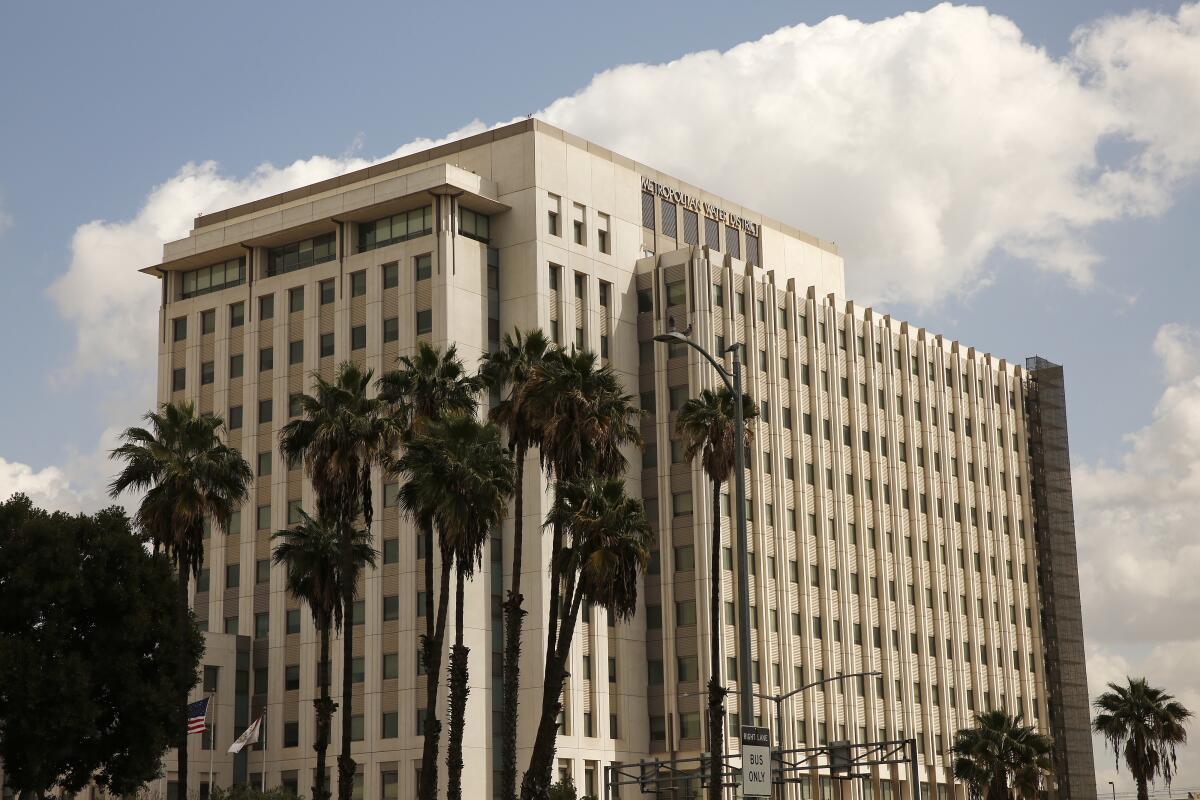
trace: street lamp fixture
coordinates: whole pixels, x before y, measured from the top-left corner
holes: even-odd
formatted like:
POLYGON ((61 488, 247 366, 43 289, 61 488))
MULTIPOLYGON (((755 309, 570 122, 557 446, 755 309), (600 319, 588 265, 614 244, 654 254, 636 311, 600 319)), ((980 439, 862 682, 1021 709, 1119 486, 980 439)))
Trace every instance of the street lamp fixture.
POLYGON ((738 672, 739 718, 744 723, 753 719, 754 695, 752 691, 748 573, 749 550, 746 523, 745 452, 745 424, 743 410, 741 343, 735 343, 726 348, 722 354, 732 353, 732 371, 727 371, 722 363, 683 332, 672 331, 652 337, 659 342, 684 344, 694 349, 711 364, 733 397, 735 456, 735 505, 738 600, 738 672))
POLYGON ((879 677, 883 674, 878 671, 867 671, 845 674, 841 674, 803 685, 780 695, 772 695, 761 693, 755 693, 755 696, 775 703, 776 707, 776 736, 779 752, 783 750, 782 706, 783 702, 809 689, 829 683, 855 677, 879 677))

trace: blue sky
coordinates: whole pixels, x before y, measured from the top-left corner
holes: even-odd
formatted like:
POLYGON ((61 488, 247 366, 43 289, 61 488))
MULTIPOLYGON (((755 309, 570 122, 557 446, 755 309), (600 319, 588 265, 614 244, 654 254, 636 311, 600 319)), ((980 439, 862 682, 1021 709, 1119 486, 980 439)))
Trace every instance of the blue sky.
MULTIPOLYGON (((1196 219, 1200 219, 1200 14, 1186 4, 1058 1, 989 4, 986 11, 889 2, 619 3, 425 4, 212 3, 202 8, 165 4, 12 4, 0 31, 0 357, 10 380, 0 427, 0 495, 20 489, 63 506, 95 506, 104 481, 105 430, 126 424, 151 402, 148 370, 122 360, 121 337, 154 311, 121 298, 140 289, 146 243, 215 202, 387 156, 417 138, 442 138, 476 121, 488 126, 532 113, 841 243, 851 295, 961 341, 1015 360, 1037 353, 1066 365, 1093 686, 1126 670, 1144 671, 1200 707, 1200 630, 1179 632, 1159 624, 1171 607, 1200 619, 1200 546, 1185 521, 1200 516, 1200 368, 1196 219), (730 132, 724 153, 670 130, 682 111, 705 117, 708 106, 752 101, 759 86, 770 107, 746 109, 757 153, 738 162, 746 144, 730 132), (110 245, 104 260, 88 262, 71 245, 76 235, 110 245), (657 97, 656 111, 618 103, 614 98, 657 97), (739 85, 727 75, 752 75, 766 63, 768 80, 739 85), (184 165, 211 161, 219 166, 184 174, 184 165), (841 97, 813 94, 814 77, 841 97), (859 145, 821 148, 820 139, 859 145), (860 22, 823 22, 834 13, 860 22)), ((1192 758, 1178 786, 1200 785, 1200 759, 1192 758)))

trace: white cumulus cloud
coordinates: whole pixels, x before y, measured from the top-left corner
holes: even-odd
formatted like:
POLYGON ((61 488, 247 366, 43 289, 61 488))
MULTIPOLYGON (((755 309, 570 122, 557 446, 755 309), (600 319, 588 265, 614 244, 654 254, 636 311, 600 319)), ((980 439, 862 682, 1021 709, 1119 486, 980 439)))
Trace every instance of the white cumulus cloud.
MULTIPOLYGON (((1125 450, 1115 463, 1075 463, 1073 468, 1082 597, 1089 652, 1088 667, 1092 696, 1100 693, 1108 681, 1123 682, 1125 675, 1143 676, 1179 697, 1192 710, 1200 715, 1200 568, 1200 540, 1196 526, 1200 516, 1200 329, 1171 322, 1160 328, 1153 344, 1166 382, 1149 424, 1125 437, 1125 450)), ((1200 785, 1200 751, 1183 751, 1178 786, 1200 785)), ((1123 767, 1119 778, 1112 776, 1112 758, 1098 752, 1097 766, 1103 780, 1129 781, 1123 767)))
POLYGON ((942 6, 868 24, 837 16, 815 25, 795 25, 727 50, 697 52, 665 64, 628 64, 600 74, 581 92, 551 104, 541 116, 574 132, 838 242, 846 260, 849 291, 861 301, 898 300, 927 304, 973 288, 985 277, 986 258, 1000 249, 1083 284, 1090 283, 1099 255, 1087 244, 1087 229, 1108 220, 1160 212, 1169 206, 1175 183, 1196 173, 1200 148, 1200 6, 1186 5, 1174 16, 1142 13, 1106 18, 1075 31, 1070 56, 1058 60, 1025 40, 1015 24, 982 8, 942 6), (1121 141, 1129 154, 1110 164, 1097 159, 1103 143, 1121 141))

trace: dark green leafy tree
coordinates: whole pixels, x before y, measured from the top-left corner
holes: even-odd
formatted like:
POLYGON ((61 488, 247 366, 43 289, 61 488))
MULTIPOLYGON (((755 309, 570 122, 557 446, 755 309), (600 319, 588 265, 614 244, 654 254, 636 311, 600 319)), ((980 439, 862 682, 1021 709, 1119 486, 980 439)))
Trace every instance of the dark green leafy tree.
POLYGON ((490 413, 491 419, 503 428, 511 448, 516 469, 513 520, 514 525, 511 582, 503 608, 504 628, 502 711, 501 796, 506 800, 516 800, 520 654, 523 616, 521 585, 523 566, 523 529, 524 467, 528 450, 540 441, 540 421, 529 413, 529 390, 533 372, 553 349, 551 342, 540 330, 525 332, 517 330, 511 334, 506 334, 501 349, 485 357, 479 374, 486 385, 500 393, 500 400, 490 413))
MULTIPOLYGON (((186 646, 188 626, 192 625, 188 600, 189 580, 199 574, 204 554, 204 525, 210 521, 225 527, 246 498, 253 471, 240 453, 220 440, 219 433, 224 421, 217 416, 197 415, 191 403, 168 403, 145 416, 146 426, 126 429, 121 436, 122 443, 109 456, 125 465, 109 486, 113 498, 129 490, 144 492, 135 517, 138 526, 155 551, 169 554, 177 574, 177 621, 181 646, 186 646)), ((187 796, 188 776, 186 707, 197 676, 190 672, 180 674, 176 732, 178 785, 181 798, 187 796)), ((178 660, 181 670, 187 666, 187 652, 178 660)))
POLYGON ((90 516, 47 512, 34 507, 28 498, 18 495, 0 505, 0 755, 8 782, 24 797, 40 797, 54 785, 75 793, 92 780, 115 794, 129 793, 160 774, 161 757, 175 740, 179 695, 195 684, 203 643, 193 615, 177 605, 176 579, 167 555, 148 553, 122 509, 111 508, 90 516))
MULTIPOLYGON (((344 565, 352 565, 355 537, 360 517, 369 536, 372 519, 371 468, 389 456, 394 448, 400 433, 385 401, 370 395, 373 373, 352 362, 343 362, 331 382, 316 375, 313 395, 304 394, 299 397, 301 416, 285 425, 280 432, 280 447, 285 460, 291 468, 303 464, 317 498, 317 516, 336 525, 341 538, 341 559, 344 565)), ((356 764, 351 754, 351 715, 345 712, 342 716, 341 752, 338 758, 338 800, 350 800, 356 764)), ((343 637, 342 703, 348 708, 353 689, 353 636, 347 635, 343 637)), ((345 579, 340 587, 343 619, 351 619, 357 586, 348 579, 358 573, 350 566, 344 566, 341 573, 345 579)))
POLYGON ((968 786, 971 797, 989 800, 1008 800, 1015 797, 1031 800, 1038 797, 1052 771, 1051 753, 1052 743, 1050 738, 1037 732, 1034 727, 1023 725, 1020 716, 1013 717, 1001 710, 989 710, 976 715, 975 727, 958 730, 952 748, 954 777, 968 786))
POLYGON ((376 553, 371 545, 371 537, 366 530, 353 530, 351 536, 351 575, 343 575, 342 536, 338 525, 313 518, 301 510, 301 521, 293 527, 274 533, 273 561, 287 567, 287 590, 309 607, 320 639, 319 672, 319 696, 314 701, 316 720, 316 737, 313 745, 317 757, 314 792, 314 800, 325 800, 329 795, 327 782, 326 759, 332 716, 337 707, 330 697, 330 636, 332 631, 342 630, 345 620, 341 589, 347 583, 356 587, 359 574, 376 563, 376 553))
POLYGON ((522 782, 522 797, 531 800, 544 797, 550 785, 562 691, 567 674, 566 665, 581 609, 600 607, 616 620, 627 620, 636 612, 638 583, 648 563, 651 532, 642 501, 628 496, 621 478, 587 476, 577 481, 560 484, 546 525, 562 530, 563 540, 552 568, 553 580, 562 581, 563 620, 556 632, 544 680, 541 715, 529 767, 522 782))
MULTIPOLYGON (((685 402, 677 415, 676 430, 683 442, 688 461, 699 460, 712 485, 710 553, 709 567, 710 675, 707 692, 710 758, 708 762, 710 797, 719 798, 722 790, 720 774, 724 741, 723 722, 725 716, 724 705, 727 689, 720 682, 720 647, 721 635, 719 617, 721 598, 720 562, 721 550, 721 488, 734 469, 737 443, 735 439, 733 394, 727 387, 716 391, 705 389, 698 396, 685 402)), ((743 415, 745 420, 752 420, 757 414, 757 409, 749 395, 743 395, 743 415)), ((752 439, 751 427, 747 427, 741 446, 748 447, 752 439)))
POLYGON ((447 542, 443 536, 439 543, 439 572, 437 603, 434 607, 434 526, 441 485, 436 469, 438 461, 435 447, 423 446, 413 453, 413 442, 427 427, 448 415, 476 412, 481 382, 477 377, 468 374, 452 345, 443 352, 423 341, 414 356, 398 358, 399 368, 382 376, 379 381, 379 397, 388 407, 391 420, 400 431, 405 448, 402 457, 389 459, 386 466, 390 473, 407 476, 400 492, 400 505, 417 526, 424 554, 424 587, 428 605, 424 612, 427 627, 421 641, 423 665, 427 679, 422 762, 418 795, 423 800, 436 800, 439 780, 437 759, 440 745, 441 723, 436 712, 444 641, 450 578, 454 563, 454 553, 445 549, 447 542))
POLYGON ((547 800, 578 800, 578 795, 573 780, 570 775, 563 775, 554 783, 549 788, 547 795, 547 800))
POLYGON ((1176 769, 1176 747, 1187 742, 1186 722, 1193 714, 1164 690, 1148 685, 1147 679, 1127 677, 1127 685, 1112 683, 1093 703, 1096 713, 1092 723, 1095 732, 1101 734, 1112 748, 1118 768, 1123 754, 1127 766, 1136 783, 1139 800, 1148 800, 1148 784, 1162 777, 1169 788, 1176 769))

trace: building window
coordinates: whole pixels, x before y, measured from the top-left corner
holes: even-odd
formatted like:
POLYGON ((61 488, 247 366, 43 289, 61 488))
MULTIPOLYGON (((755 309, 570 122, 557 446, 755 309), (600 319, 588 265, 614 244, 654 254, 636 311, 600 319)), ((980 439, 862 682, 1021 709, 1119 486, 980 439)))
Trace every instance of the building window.
POLYGON ((427 253, 415 257, 414 262, 415 280, 420 281, 430 279, 432 271, 432 255, 427 253))
POLYGON ((386 680, 398 678, 399 662, 399 653, 386 653, 383 655, 382 668, 382 678, 386 680))
POLYGON ((586 234, 585 207, 575 203, 573 213, 573 240, 576 245, 586 246, 586 234))
POLYGON ((270 476, 272 471, 272 451, 258 452, 257 461, 257 476, 261 477, 270 476))
POLYGON ((272 370, 273 366, 273 348, 268 346, 260 349, 259 354, 259 371, 264 372, 272 370))
POLYGON ((726 251, 732 256, 736 258, 740 258, 740 243, 739 232, 737 228, 730 226, 725 226, 726 238, 726 251))
MULTIPOLYGON (((389 739, 398 737, 398 712, 383 712, 381 723, 381 738, 389 739)), ((397 772, 383 772, 383 798, 398 798, 397 772)))
POLYGON ((686 295, 685 282, 681 280, 666 283, 666 288, 667 306, 680 306, 685 304, 686 300, 686 295))
POLYGON ((258 423, 263 424, 272 422, 273 418, 273 406, 272 399, 268 398, 259 401, 258 408, 258 423))
POLYGON ((648 192, 643 192, 641 196, 642 222, 643 227, 653 230, 655 227, 655 219, 654 196, 648 192))
POLYGON ((285 691, 298 691, 300 687, 300 672, 299 665, 285 665, 285 691))
POLYGON ((460 215, 459 234, 484 242, 488 242, 490 237, 490 218, 486 215, 471 210, 460 206, 460 215))
POLYGON ((217 264, 182 273, 181 296, 184 299, 241 284, 245 281, 245 261, 244 256, 217 264))
POLYGON ((678 237, 677 216, 678 207, 675 203, 663 200, 660 205, 662 221, 662 233, 667 236, 674 237, 678 237))
POLYGON ((304 345, 303 340, 289 342, 289 366, 303 363, 304 345))
POLYGON ((672 506, 673 516, 677 517, 691 514, 693 511, 693 500, 691 491, 684 491, 672 493, 672 506))
POLYGON ((302 504, 300 500, 296 499, 288 500, 287 509, 287 521, 289 525, 299 525, 302 519, 302 504))
POLYGON ((288 414, 289 418, 293 418, 301 416, 303 411, 303 395, 300 393, 291 393, 288 399, 288 414))
POLYGON ((283 738, 283 748, 289 748, 299 747, 299 723, 294 721, 284 723, 283 738))
POLYGON ((230 406, 228 414, 228 427, 232 430, 241 428, 243 420, 243 408, 240 406, 230 406))
POLYGON ((229 305, 230 319, 230 328, 241 327, 244 323, 244 302, 240 302, 229 305))
POLYGON ((606 254, 610 253, 609 232, 609 215, 600 213, 598 216, 599 220, 597 228, 597 244, 599 251, 606 254))
POLYGON ((267 276, 273 276, 286 273, 335 259, 336 234, 332 232, 267 250, 267 276))
POLYGON ((187 336, 187 317, 179 317, 172 320, 173 341, 178 342, 186 340, 187 336))
POLYGON ((295 313, 304 311, 304 289, 302 286, 289 289, 288 296, 289 313, 295 313))
POLYGON ((335 299, 335 283, 333 279, 329 279, 320 282, 318 286, 320 295, 319 299, 320 305, 332 304, 335 299))
POLYGON ((386 264, 382 265, 382 275, 383 289, 389 289, 398 287, 398 263, 391 262, 386 264))
POLYGON ((720 224, 715 220, 709 218, 705 218, 705 245, 714 250, 720 250, 720 224))
POLYGON ((257 530, 269 530, 271 527, 271 510, 270 505, 262 505, 257 507, 256 512, 256 524, 257 530))
POLYGON ((553 194, 548 194, 548 203, 547 230, 549 235, 556 236, 561 236, 559 221, 561 206, 561 198, 553 194))
POLYGON ((399 322, 398 317, 391 317, 383 320, 383 339, 384 343, 397 341, 399 336, 399 322))
POLYGON ((351 297, 365 296, 367 289, 366 270, 360 270, 355 272, 351 273, 350 277, 351 281, 351 297))
POLYGON ((745 237, 746 247, 746 263, 756 266, 761 266, 761 261, 758 237, 747 233, 745 237))
POLYGON ((688 209, 683 209, 683 236, 685 243, 692 245, 699 245, 699 220, 698 215, 695 211, 688 209))
POLYGON ((215 310, 211 310, 202 311, 200 315, 201 327, 201 335, 214 333, 216 323, 215 310))
POLYGON ((229 367, 229 376, 231 380, 243 377, 244 362, 244 358, 243 354, 235 354, 230 356, 229 367))
POLYGON ((421 310, 416 312, 416 331, 417 335, 428 334, 432 332, 432 310, 421 310))
POLYGON ((238 617, 234 616, 224 618, 223 632, 228 635, 238 635, 238 617))
POLYGON ((270 559, 258 559, 256 562, 255 580, 256 584, 268 583, 270 574, 270 559))
POLYGON ((185 368, 176 368, 172 370, 172 391, 183 391, 186 387, 186 373, 185 368))
MULTIPOLYGON (((299 609, 287 609, 285 615, 286 633, 289 635, 295 635, 300 633, 300 629, 301 613, 299 609)), ((298 687, 298 674, 297 676, 297 689, 298 687)))
POLYGON ((215 375, 214 362, 209 361, 201 363, 201 385, 213 384, 215 375))
POLYGON ((264 639, 268 637, 269 631, 269 614, 265 612, 255 613, 255 638, 264 639))
POLYGON ((225 567, 225 577, 226 589, 235 589, 240 587, 240 564, 230 564, 225 567))
POLYGON ((399 595, 391 595, 383 597, 383 617, 384 621, 398 620, 399 616, 399 595))
POLYGON ((385 565, 398 563, 399 559, 399 538, 389 538, 383 540, 383 562, 385 565))
POLYGON ((333 357, 334 353, 334 334, 331 332, 320 334, 319 343, 319 358, 333 357))
POLYGON ((366 347, 366 325, 352 326, 351 333, 351 350, 357 350, 362 349, 366 347))
POLYGON ((260 321, 264 321, 273 319, 274 307, 274 295, 264 295, 259 298, 259 317, 260 321))
POLYGON ((433 219, 432 206, 429 205, 359 225, 359 251, 365 251, 430 234, 433 228, 433 219))

